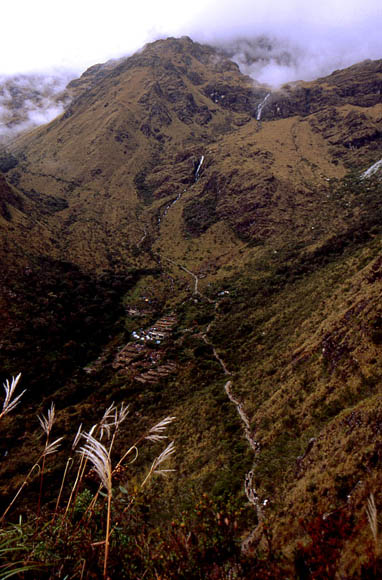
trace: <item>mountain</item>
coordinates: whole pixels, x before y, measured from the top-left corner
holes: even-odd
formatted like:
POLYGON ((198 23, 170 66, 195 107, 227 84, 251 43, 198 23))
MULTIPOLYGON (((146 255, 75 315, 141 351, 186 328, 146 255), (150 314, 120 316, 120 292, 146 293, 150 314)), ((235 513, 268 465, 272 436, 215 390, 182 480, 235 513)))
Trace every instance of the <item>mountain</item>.
MULTIPOLYGON (((53 397, 59 410, 58 435, 80 422, 93 422, 94 409, 127 399, 134 419, 122 432, 127 439, 166 414, 179 418, 172 428, 178 452, 172 463, 178 473, 162 487, 154 487, 151 501, 176 513, 190 509, 190 498, 206 493, 216 501, 246 505, 243 482, 252 505, 247 508, 239 529, 259 576, 245 574, 245 563, 238 564, 242 577, 369 578, 381 563, 374 550, 365 508, 372 497, 381 506, 380 402, 382 329, 380 244, 382 223, 380 170, 364 173, 382 158, 382 61, 366 61, 312 82, 291 83, 276 91, 252 81, 220 50, 182 38, 152 42, 132 57, 92 67, 65 89, 71 100, 64 112, 50 123, 21 135, 7 146, 0 183, 1 256, 7 266, 2 275, 1 297, 4 334, 0 350, 4 378, 22 371, 29 390, 15 422, 4 419, 3 452, 12 449, 12 461, 3 463, 2 502, 27 468, 26 457, 38 453, 36 436, 28 438, 25 430, 37 431, 35 416, 53 397)), ((59 454, 50 477, 54 488, 64 460, 59 454)), ((35 480, 28 497, 38 493, 35 480)))

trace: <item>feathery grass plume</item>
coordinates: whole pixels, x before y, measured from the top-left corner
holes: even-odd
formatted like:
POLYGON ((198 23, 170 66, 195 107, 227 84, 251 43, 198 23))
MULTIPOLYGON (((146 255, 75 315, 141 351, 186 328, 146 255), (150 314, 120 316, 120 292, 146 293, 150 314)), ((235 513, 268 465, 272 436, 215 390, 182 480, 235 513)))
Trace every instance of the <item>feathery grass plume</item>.
MULTIPOLYGON (((100 440, 103 436, 103 432, 107 432, 107 438, 110 439, 111 428, 114 427, 113 433, 109 447, 109 457, 111 456, 111 452, 120 426, 127 417, 129 412, 129 405, 125 406, 125 405, 122 401, 120 408, 113 403, 105 412, 103 417, 100 423, 100 440), (113 415, 114 412, 114 416, 112 421, 110 421, 113 415)), ((92 436, 98 426, 99 425, 94 425, 88 433, 87 436, 92 436)), ((97 496, 93 499, 96 501, 97 496)))
MULTIPOLYGON (((64 517, 63 521, 64 521, 72 504, 75 505, 76 500, 80 485, 84 476, 88 459, 84 451, 83 450, 79 450, 81 457, 75 480, 71 490, 70 496, 66 506, 64 517)), ((101 431, 101 439, 104 432, 107 432, 110 437, 110 430, 115 421, 116 408, 113 402, 106 410, 100 422, 93 425, 86 435, 92 437, 99 427, 101 431), (109 419, 113 419, 111 423, 109 419)))
POLYGON ((173 422, 177 417, 166 417, 157 424, 149 429, 145 434, 138 438, 132 446, 128 449, 117 463, 116 468, 118 468, 126 459, 130 454, 134 452, 135 456, 131 463, 133 463, 137 458, 139 453, 138 448, 139 444, 146 439, 156 442, 167 438, 168 437, 162 434, 169 424, 173 422))
POLYGON ((75 450, 78 444, 81 437, 82 431, 82 423, 81 423, 78 429, 75 437, 73 441, 72 448, 72 450, 75 450))
POLYGON ((20 394, 12 401, 11 400, 13 395, 21 376, 20 372, 16 377, 12 377, 11 384, 7 379, 3 385, 5 392, 5 397, 2 409, 0 413, 0 419, 14 409, 19 403, 21 398, 26 391, 26 389, 20 394))
POLYGON ((150 429, 148 435, 144 438, 155 442, 168 438, 167 436, 162 434, 166 429, 169 424, 173 422, 177 418, 174 416, 167 416, 161 421, 156 425, 150 429))
MULTIPOLYGON (((176 471, 173 469, 158 469, 161 464, 168 459, 175 452, 174 441, 169 443, 169 444, 159 456, 155 458, 153 462, 147 475, 141 485, 141 490, 150 478, 156 473, 165 477, 168 473, 176 471)), ((132 505, 134 503, 137 492, 135 494, 131 495, 130 500, 127 505, 124 509, 122 513, 125 513, 132 505)), ((176 417, 168 417, 155 426, 153 429, 159 425, 162 427, 165 420, 167 425, 176 417)), ((138 455, 138 450, 136 446, 140 442, 137 442, 134 446, 130 447, 127 453, 129 453, 133 450, 137 451, 136 452, 136 456, 133 461, 134 461, 138 455)), ((148 437, 143 435, 139 441, 142 441, 148 437)), ((116 468, 123 462, 120 460, 116 467, 116 468)), ((123 456, 126 457, 126 454, 123 456)))
POLYGON ((84 433, 82 436, 86 439, 86 444, 78 450, 83 453, 86 458, 92 463, 93 467, 104 487, 109 490, 111 483, 111 463, 109 453, 105 446, 93 436, 88 433, 84 433))
POLYGON ((97 428, 97 424, 94 424, 90 429, 88 432, 89 435, 93 435, 93 434, 97 428))
POLYGON ((373 493, 371 493, 367 501, 367 505, 366 509, 367 517, 369 524, 373 537, 375 544, 375 551, 378 556, 378 527, 377 510, 373 493))
POLYGON ((65 437, 61 437, 46 445, 46 446, 43 452, 42 457, 45 457, 49 455, 53 454, 57 452, 60 445, 60 443, 64 438, 65 437))
POLYGON ((171 472, 176 471, 173 469, 158 469, 161 464, 168 459, 175 452, 174 441, 172 441, 162 452, 159 456, 155 458, 147 475, 143 482, 142 481, 141 487, 143 488, 147 481, 155 474, 159 474, 164 476, 171 472))
POLYGON ((55 406, 53 402, 52 401, 51 406, 48 410, 47 416, 46 418, 43 414, 41 417, 39 415, 37 416, 41 426, 47 437, 49 437, 51 431, 55 420, 55 406))
POLYGON ((115 413, 115 424, 117 430, 123 421, 124 422, 128 415, 129 411, 129 405, 125 406, 123 402, 122 402, 119 411, 117 407, 116 406, 115 413))
MULTIPOLYGON (((102 438, 103 431, 107 433, 108 439, 110 439, 111 428, 114 427, 113 433, 109 447, 108 453, 110 459, 113 446, 121 423, 127 418, 129 411, 129 405, 126 406, 122 401, 120 408, 112 403, 105 412, 99 424, 93 425, 93 426, 86 436, 92 436, 98 427, 100 428, 100 438, 102 438)), ((76 487, 76 492, 75 499, 78 492, 78 486, 85 472, 87 461, 91 459, 86 454, 83 447, 79 471, 66 508, 65 516, 67 512, 73 495, 74 490, 76 487)), ((101 490, 103 484, 101 483, 100 487, 88 507, 87 511, 91 512, 94 508, 98 500, 99 493, 101 490)), ((115 467, 118 468, 119 464, 115 467)))
POLYGON ((128 414, 129 410, 129 406, 124 407, 124 403, 122 403, 120 408, 119 411, 117 406, 115 407, 114 416, 114 423, 109 426, 114 426, 114 430, 109 448, 109 455, 110 457, 111 453, 119 428, 121 424, 126 418, 128 414))
POLYGON ((110 436, 111 429, 115 424, 115 415, 117 408, 113 402, 106 410, 99 424, 100 430, 100 439, 103 439, 105 433, 109 440, 110 436))
POLYGON ((86 438, 86 443, 81 449, 85 457, 92 463, 93 467, 101 481, 107 492, 108 501, 107 506, 107 517, 105 541, 105 546, 104 565, 103 576, 104 580, 107 580, 107 569, 109 549, 110 535, 111 511, 112 489, 112 470, 110 456, 110 450, 107 450, 105 446, 91 435, 85 433, 82 435, 86 438))
POLYGON ((42 454, 42 465, 40 475, 40 490, 39 494, 37 512, 37 516, 40 516, 41 503, 43 492, 43 483, 45 467, 45 461, 47 456, 53 454, 57 452, 63 437, 61 437, 50 443, 49 442, 49 435, 48 433, 44 450, 42 454))

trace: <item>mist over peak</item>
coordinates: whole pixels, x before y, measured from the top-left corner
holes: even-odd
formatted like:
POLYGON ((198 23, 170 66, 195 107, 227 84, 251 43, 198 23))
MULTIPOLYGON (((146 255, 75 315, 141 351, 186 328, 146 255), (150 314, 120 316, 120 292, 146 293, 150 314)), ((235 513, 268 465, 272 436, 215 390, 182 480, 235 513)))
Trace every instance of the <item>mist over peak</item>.
POLYGON ((287 42, 280 42, 280 40, 264 36, 260 36, 256 38, 238 38, 232 41, 219 44, 218 49, 232 60, 237 63, 241 71, 252 78, 259 83, 269 85, 276 88, 287 82, 305 77, 302 65, 302 55, 300 49, 287 42))
POLYGON ((23 132, 49 122, 63 112, 69 96, 63 93, 68 82, 74 75, 66 71, 61 71, 53 75, 31 74, 20 74, 12 76, 0 76, 0 144, 8 141, 23 132))
MULTIPOLYGON (((273 45, 267 59, 261 59, 246 72, 273 85, 302 78, 308 80, 366 59, 377 59, 382 57, 382 13, 380 0, 314 0, 310 2, 303 0, 235 0, 198 0, 181 4, 172 0, 163 0, 160 4, 150 0, 137 5, 116 0, 110 0, 106 9, 104 3, 84 0, 80 3, 68 0, 63 11, 60 5, 47 7, 46 0, 37 0, 32 3, 22 0, 17 3, 6 3, 2 14, 4 22, 17 22, 18 34, 14 33, 13 26, 6 26, 0 38, 0 74, 31 71, 49 71, 56 67, 64 67, 80 73, 94 63, 129 55, 154 39, 187 35, 199 42, 216 46, 229 45, 247 38, 252 46, 258 39, 267 39, 273 45), (285 61, 285 51, 289 56, 285 61)), ((233 54, 241 66, 245 65, 241 49, 233 54)))
POLYGON ((231 58, 237 62, 244 73, 249 75, 259 82, 278 87, 283 83, 299 80, 311 80, 331 73, 336 69, 343 68, 367 59, 378 59, 382 57, 382 39, 380 33, 382 22, 382 12, 379 1, 367 0, 361 3, 357 0, 338 0, 307 3, 300 0, 253 2, 249 0, 239 0, 233 4, 226 0, 222 0, 218 7, 216 2, 210 3, 194 22, 190 34, 195 40, 221 47, 231 58))

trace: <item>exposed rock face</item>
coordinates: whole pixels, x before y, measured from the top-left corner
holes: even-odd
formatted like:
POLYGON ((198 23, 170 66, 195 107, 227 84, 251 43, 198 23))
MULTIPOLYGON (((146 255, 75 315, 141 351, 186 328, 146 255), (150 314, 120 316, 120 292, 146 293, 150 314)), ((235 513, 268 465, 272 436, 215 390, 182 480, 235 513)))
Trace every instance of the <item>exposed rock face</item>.
POLYGON ((280 91, 276 91, 264 112, 265 119, 298 115, 306 116, 328 107, 340 107, 344 105, 351 105, 361 107, 372 107, 382 102, 382 61, 366 61, 348 68, 342 71, 335 71, 330 76, 308 83, 294 83, 290 85, 284 85, 280 91))

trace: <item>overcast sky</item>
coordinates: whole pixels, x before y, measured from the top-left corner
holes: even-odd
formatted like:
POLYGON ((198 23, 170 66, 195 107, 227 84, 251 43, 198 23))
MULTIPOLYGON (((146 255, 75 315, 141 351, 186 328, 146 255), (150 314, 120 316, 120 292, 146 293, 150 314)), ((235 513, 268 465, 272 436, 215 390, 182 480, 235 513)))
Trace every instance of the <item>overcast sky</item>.
POLYGON ((159 37, 189 35, 196 40, 213 43, 227 42, 239 37, 254 37, 264 34, 277 41, 275 45, 293 51, 294 59, 285 66, 272 59, 260 69, 250 70, 262 80, 275 83, 300 78, 310 78, 366 58, 382 58, 382 0, 189 0, 185 2, 181 0, 102 0, 18 0, 2 4, 2 29, 0 37, 0 75, 22 72, 50 71, 58 67, 70 68, 79 73, 91 65, 115 57, 130 54, 149 41, 159 37))

